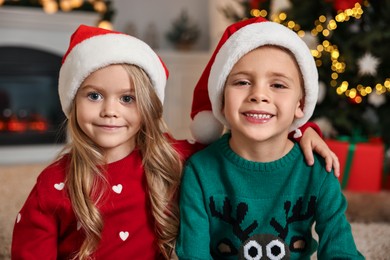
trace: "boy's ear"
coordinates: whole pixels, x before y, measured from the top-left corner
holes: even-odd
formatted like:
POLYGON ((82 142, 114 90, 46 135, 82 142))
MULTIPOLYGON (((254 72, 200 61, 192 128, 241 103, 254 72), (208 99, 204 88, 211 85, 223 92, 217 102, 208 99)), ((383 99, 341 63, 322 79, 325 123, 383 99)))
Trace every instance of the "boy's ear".
POLYGON ((304 107, 304 98, 301 98, 297 104, 297 106, 295 112, 295 118, 302 118, 304 115, 303 109, 304 107))
POLYGON ((225 116, 224 110, 225 106, 225 99, 224 95, 225 91, 225 87, 222 95, 222 101, 220 102, 222 102, 221 106, 221 110, 220 111, 224 118, 225 116))

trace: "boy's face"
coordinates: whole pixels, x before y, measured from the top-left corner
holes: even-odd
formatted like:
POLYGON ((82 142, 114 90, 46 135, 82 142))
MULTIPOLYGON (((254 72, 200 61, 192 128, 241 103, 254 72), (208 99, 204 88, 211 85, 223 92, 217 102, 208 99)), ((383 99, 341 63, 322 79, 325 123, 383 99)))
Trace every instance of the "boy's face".
POLYGON ((303 116, 303 91, 301 85, 301 79, 297 64, 291 54, 277 47, 264 46, 250 52, 244 56, 235 64, 226 81, 224 93, 224 103, 222 111, 231 129, 232 136, 245 138, 246 140, 263 141, 276 137, 282 137, 287 140, 288 129, 295 118, 299 118, 303 116))
POLYGON ((75 100, 76 104, 77 122, 83 132, 105 151, 108 160, 112 162, 121 159, 130 153, 135 146, 135 141, 136 135, 140 129, 142 120, 137 105, 135 98, 135 90, 127 72, 121 65, 112 65, 95 71, 86 78, 78 90, 75 100))

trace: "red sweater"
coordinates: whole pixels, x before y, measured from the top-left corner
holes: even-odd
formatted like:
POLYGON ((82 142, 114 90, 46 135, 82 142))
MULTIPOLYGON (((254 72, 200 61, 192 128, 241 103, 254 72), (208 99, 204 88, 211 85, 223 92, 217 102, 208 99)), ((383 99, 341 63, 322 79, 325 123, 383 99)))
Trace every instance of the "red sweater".
MULTIPOLYGON (((64 187, 65 171, 68 164, 68 155, 57 162, 50 165, 40 174, 34 187, 17 217, 14 228, 12 246, 12 259, 41 259, 69 259, 79 250, 84 238, 83 232, 80 228, 73 212, 71 204, 64 187)), ((96 259, 156 259, 160 254, 155 242, 155 235, 153 229, 151 211, 147 204, 146 182, 142 165, 142 160, 140 152, 136 150, 123 159, 108 165, 107 176, 110 187, 107 198, 99 208, 103 217, 104 225, 101 242, 93 256, 96 259)), ((185 141, 177 141, 175 146, 185 159, 201 147, 197 145, 192 145, 185 141)))

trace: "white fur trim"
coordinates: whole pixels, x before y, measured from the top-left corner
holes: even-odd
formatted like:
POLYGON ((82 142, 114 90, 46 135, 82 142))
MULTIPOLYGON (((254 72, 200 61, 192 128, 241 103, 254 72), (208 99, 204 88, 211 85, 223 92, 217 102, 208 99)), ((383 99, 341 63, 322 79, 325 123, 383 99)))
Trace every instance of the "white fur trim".
POLYGON ((164 93, 167 77, 163 66, 157 54, 145 43, 138 39, 128 35, 112 33, 113 34, 107 34, 95 36, 85 40, 75 46, 67 56, 61 68, 59 76, 59 95, 63 111, 68 117, 70 106, 76 94, 78 89, 86 77, 87 77, 94 71, 112 64, 124 63, 136 65, 144 69, 150 78, 157 95, 163 104, 164 98, 164 93))
POLYGON ((194 139, 203 144, 207 144, 211 143, 219 138, 223 132, 224 126, 216 119, 211 111, 201 111, 196 115, 191 123, 190 128, 194 139))
POLYGON ((292 131, 303 125, 309 120, 313 113, 318 96, 318 74, 314 59, 309 49, 305 43, 296 33, 284 26, 273 22, 262 22, 250 24, 240 29, 228 38, 224 45, 220 49, 211 68, 208 84, 208 91, 214 115, 222 124, 227 125, 226 120, 221 112, 223 89, 227 78, 233 67, 239 59, 249 52, 263 45, 275 45, 284 47, 290 50, 295 56, 303 76, 305 92, 304 117, 295 120, 289 129, 292 131))

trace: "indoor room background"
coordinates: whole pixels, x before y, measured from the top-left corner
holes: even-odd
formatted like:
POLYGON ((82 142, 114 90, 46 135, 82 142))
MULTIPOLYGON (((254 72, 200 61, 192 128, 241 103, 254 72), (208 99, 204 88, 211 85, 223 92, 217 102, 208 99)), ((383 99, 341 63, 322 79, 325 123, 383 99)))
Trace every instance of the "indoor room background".
MULTIPOLYGON (((192 139, 189 129, 192 92, 201 74, 226 26, 236 20, 251 16, 266 16, 286 25, 301 35, 310 48, 318 66, 320 77, 320 94, 313 120, 320 126, 326 141, 339 158, 341 165, 340 183, 349 202, 348 217, 351 221, 356 242, 361 252, 369 259, 386 259, 390 250, 390 111, 390 27, 390 0, 300 0, 113 0, 109 1, 97 0, 88 2, 104 2, 106 11, 76 10, 66 12, 60 11, 50 14, 44 11, 44 7, 18 6, 15 1, 0 0, 0 259, 9 259, 10 244, 13 224, 19 210, 35 182, 37 176, 63 146, 66 138, 57 132, 63 118, 57 94, 57 78, 62 56, 67 48, 71 33, 81 24, 106 26, 137 37, 148 43, 162 58, 170 71, 164 103, 164 117, 175 138, 192 139)), ((70 1, 66 3, 80 4, 84 1, 70 1)))

